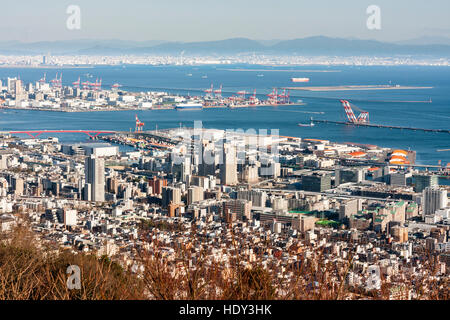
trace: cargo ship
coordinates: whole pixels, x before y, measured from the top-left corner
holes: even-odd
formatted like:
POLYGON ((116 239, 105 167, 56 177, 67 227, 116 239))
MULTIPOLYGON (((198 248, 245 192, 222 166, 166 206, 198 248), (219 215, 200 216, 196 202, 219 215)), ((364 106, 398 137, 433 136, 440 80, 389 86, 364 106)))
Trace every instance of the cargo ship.
POLYGON ((308 82, 311 80, 308 78, 291 78, 292 83, 293 82, 297 82, 295 83, 300 82, 308 82))
POLYGON ((181 103, 176 105, 176 109, 179 110, 202 110, 203 108, 203 107, 202 103, 196 102, 190 102, 186 103, 181 103))

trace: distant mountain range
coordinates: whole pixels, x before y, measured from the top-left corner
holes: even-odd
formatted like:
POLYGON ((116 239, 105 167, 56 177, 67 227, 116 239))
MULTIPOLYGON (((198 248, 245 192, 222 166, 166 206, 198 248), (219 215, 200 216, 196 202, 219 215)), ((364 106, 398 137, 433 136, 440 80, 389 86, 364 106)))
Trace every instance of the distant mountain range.
POLYGON ((364 55, 407 55, 450 56, 450 39, 425 37, 394 43, 383 42, 372 40, 333 38, 322 36, 288 40, 274 40, 260 41, 243 38, 236 38, 216 41, 194 42, 139 41, 109 40, 79 40, 26 43, 15 41, 0 42, 0 54, 45 54, 49 53, 55 55, 73 54, 84 55, 112 55, 135 54, 139 55, 150 54, 179 54, 183 53, 187 55, 194 54, 235 54, 244 53, 267 54, 329 55, 333 56, 364 55))

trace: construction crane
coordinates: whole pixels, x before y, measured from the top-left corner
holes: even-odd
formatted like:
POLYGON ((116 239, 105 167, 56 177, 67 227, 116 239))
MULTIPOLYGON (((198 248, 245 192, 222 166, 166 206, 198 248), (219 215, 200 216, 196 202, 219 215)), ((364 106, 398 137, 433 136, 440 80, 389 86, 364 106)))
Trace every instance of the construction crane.
POLYGON ((354 105, 352 105, 346 100, 341 100, 341 102, 344 108, 349 123, 357 124, 368 123, 369 123, 369 112, 360 109, 354 105), (353 111, 352 106, 356 110, 360 112, 360 114, 356 117, 353 111))
POLYGON ((135 132, 142 132, 143 130, 143 126, 144 128, 145 123, 141 122, 136 114, 136 125, 135 132))

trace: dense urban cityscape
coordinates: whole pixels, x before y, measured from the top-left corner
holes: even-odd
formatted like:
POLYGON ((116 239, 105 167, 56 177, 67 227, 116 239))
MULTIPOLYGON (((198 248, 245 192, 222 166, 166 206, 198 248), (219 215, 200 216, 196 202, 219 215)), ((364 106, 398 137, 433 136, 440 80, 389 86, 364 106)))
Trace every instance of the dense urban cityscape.
MULTIPOLYGON (((439 186, 440 179, 449 178, 450 166, 416 166, 416 151, 359 144, 343 144, 325 140, 280 136, 277 132, 204 129, 197 121, 191 129, 185 127, 147 131, 137 117, 134 131, 95 135, 96 142, 70 144, 60 143, 57 138, 45 137, 21 138, 5 131, 2 136, 0 192, 1 232, 12 230, 26 217, 39 240, 74 252, 94 253, 99 256, 108 256, 125 270, 131 268, 136 275, 147 272, 137 252, 148 246, 151 253, 162 252, 169 273, 180 268, 179 248, 191 248, 190 265, 195 264, 205 249, 212 264, 219 264, 224 277, 236 258, 245 267, 257 261, 265 268, 273 270, 287 283, 294 278, 296 267, 318 263, 319 252, 323 263, 348 268, 343 279, 338 268, 325 273, 326 281, 346 287, 339 299, 367 298, 384 287, 388 299, 432 299, 432 294, 448 298, 450 208, 448 202, 449 187, 439 186), (119 152, 119 145, 131 146, 135 151, 119 152), (420 280, 425 281, 422 288, 416 287, 420 280)), ((8 79, 1 95, 5 105, 20 108, 38 104, 76 110, 80 107, 67 101, 79 97, 96 102, 104 97, 102 104, 120 105, 124 108, 154 106, 148 96, 138 98, 117 88, 103 90, 97 86, 62 86, 56 79, 51 85, 44 80, 25 86, 17 79, 8 79)), ((160 101, 182 102, 186 98, 154 92, 151 98, 159 97, 160 101)), ((280 284, 276 289, 278 296, 287 289, 280 284)), ((158 297, 151 290, 147 298, 158 297)))

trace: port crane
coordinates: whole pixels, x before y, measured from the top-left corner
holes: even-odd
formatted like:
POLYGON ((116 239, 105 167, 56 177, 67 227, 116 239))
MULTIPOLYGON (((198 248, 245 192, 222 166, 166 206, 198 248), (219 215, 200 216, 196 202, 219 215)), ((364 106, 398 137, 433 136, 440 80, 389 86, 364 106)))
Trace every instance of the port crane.
POLYGON ((243 100, 245 100, 245 98, 248 93, 244 90, 240 91, 238 91, 237 94, 239 97, 240 98, 243 100))
POLYGON ((142 132, 143 130, 143 126, 144 128, 145 123, 141 122, 136 114, 136 125, 135 132, 142 132))
MULTIPOLYGON (((62 87, 62 74, 61 72, 59 79, 58 77, 58 73, 56 73, 56 75, 55 79, 54 79, 50 81, 53 87, 60 88, 62 87)), ((45 82, 45 77, 44 80, 45 82)))
POLYGON ((290 99, 290 93, 288 90, 286 93, 286 89, 285 89, 282 94, 278 95, 279 100, 280 98, 280 103, 287 104, 289 103, 290 99))
POLYGON ((369 112, 360 109, 354 105, 351 105, 348 100, 341 100, 341 102, 344 108, 349 123, 356 124, 365 124, 369 123, 369 112), (360 112, 360 114, 356 117, 354 112, 353 111, 352 106, 356 110, 360 112))
POLYGON ((97 78, 95 83, 91 83, 90 85, 91 85, 93 90, 96 91, 101 90, 102 83, 102 79, 100 79, 100 82, 98 78, 97 78))
POLYGON ((275 87, 271 93, 267 95, 269 97, 269 101, 274 104, 278 104, 278 95, 277 90, 275 87))
POLYGON ((207 96, 210 96, 213 92, 213 84, 211 84, 211 87, 203 91, 205 92, 207 96))
POLYGON ((92 84, 88 81, 82 83, 83 89, 88 90, 91 85, 92 84))
POLYGON ((256 105, 257 100, 256 93, 256 89, 255 89, 253 94, 254 95, 250 96, 249 100, 249 104, 252 105, 256 105))
POLYGON ((72 83, 72 85, 76 88, 80 88, 81 81, 80 80, 80 76, 77 81, 72 83))
POLYGON ((222 85, 220 85, 220 88, 216 90, 214 90, 214 93, 216 97, 222 97, 222 85))
POLYGON ((37 82, 41 83, 39 84, 42 85, 46 83, 46 74, 45 72, 43 77, 44 78, 42 78, 37 82))

